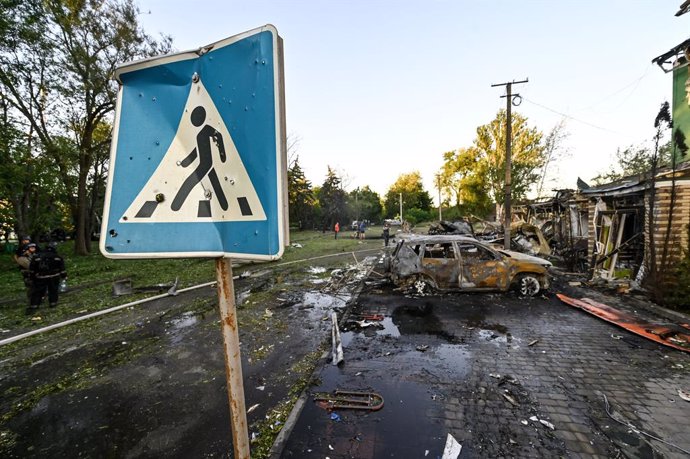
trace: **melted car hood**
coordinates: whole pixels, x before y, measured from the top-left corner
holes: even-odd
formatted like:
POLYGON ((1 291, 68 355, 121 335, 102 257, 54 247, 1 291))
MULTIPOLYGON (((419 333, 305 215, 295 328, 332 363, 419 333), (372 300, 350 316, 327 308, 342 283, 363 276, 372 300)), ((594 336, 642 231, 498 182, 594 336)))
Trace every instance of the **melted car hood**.
POLYGON ((545 259, 534 256, 529 255, 519 252, 507 250, 502 250, 502 248, 499 252, 509 257, 514 259, 523 261, 527 261, 547 267, 551 267, 552 263, 545 259))

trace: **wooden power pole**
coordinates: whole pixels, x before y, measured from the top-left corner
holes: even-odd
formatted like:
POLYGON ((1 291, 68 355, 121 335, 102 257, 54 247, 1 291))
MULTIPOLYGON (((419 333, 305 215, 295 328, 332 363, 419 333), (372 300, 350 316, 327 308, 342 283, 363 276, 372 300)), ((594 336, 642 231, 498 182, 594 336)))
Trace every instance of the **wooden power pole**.
POLYGON ((520 94, 512 94, 512 85, 517 84, 528 83, 527 77, 525 80, 508 82, 504 83, 492 84, 491 87, 506 86, 506 94, 500 98, 506 98, 506 131, 505 152, 506 156, 505 177, 505 193, 504 216, 504 247, 507 251, 510 249, 511 204, 511 173, 512 163, 511 152, 512 130, 511 108, 515 98, 519 98, 520 94))

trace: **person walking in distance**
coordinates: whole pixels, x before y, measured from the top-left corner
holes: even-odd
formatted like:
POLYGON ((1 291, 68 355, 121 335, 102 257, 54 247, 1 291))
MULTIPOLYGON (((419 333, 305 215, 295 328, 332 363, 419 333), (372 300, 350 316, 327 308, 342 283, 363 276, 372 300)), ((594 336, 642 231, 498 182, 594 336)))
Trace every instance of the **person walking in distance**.
POLYGON ((335 239, 339 238, 338 237, 338 233, 340 232, 340 227, 339 222, 336 222, 334 226, 335 239))
MULTIPOLYGON (((179 211, 192 189, 196 186, 201 183, 202 179, 208 176, 222 210, 228 210, 228 203, 217 174, 213 166, 213 158, 211 146, 211 140, 215 143, 219 152, 221 162, 226 162, 226 153, 222 135, 214 128, 210 125, 206 123, 196 136, 197 147, 193 149, 191 153, 178 164, 185 169, 198 157, 199 161, 196 168, 183 183, 172 202, 171 207, 172 211, 179 211)), ((206 119, 206 111, 202 106, 198 106, 192 112, 190 116, 191 121, 194 126, 199 127, 203 125, 206 119)))
POLYGON ((388 247, 389 243, 390 233, 390 229, 388 224, 386 223, 384 226, 383 231, 383 235, 384 239, 385 247, 388 247))

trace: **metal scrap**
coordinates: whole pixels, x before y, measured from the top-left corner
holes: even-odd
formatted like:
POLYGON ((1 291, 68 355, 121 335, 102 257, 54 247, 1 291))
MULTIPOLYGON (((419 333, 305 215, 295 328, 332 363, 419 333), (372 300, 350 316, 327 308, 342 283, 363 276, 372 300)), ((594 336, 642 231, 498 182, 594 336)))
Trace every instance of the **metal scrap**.
POLYGON ((384 405, 384 398, 379 394, 374 392, 354 391, 336 389, 333 394, 316 394, 314 399, 321 407, 329 410, 338 409, 349 409, 375 411, 380 410, 384 405))

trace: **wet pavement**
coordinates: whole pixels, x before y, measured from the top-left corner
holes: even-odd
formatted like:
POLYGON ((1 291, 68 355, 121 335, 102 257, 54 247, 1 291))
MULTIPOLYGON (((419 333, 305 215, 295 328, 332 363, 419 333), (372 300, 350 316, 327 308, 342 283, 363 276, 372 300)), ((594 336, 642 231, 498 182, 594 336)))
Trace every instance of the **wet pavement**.
MULTIPOLYGON (((462 445, 461 457, 687 457, 679 448, 690 450, 687 422, 688 403, 680 398, 677 389, 690 389, 690 354, 660 346, 561 303, 554 295, 525 299, 512 294, 492 294, 409 296, 382 282, 375 270, 366 278, 372 259, 358 265, 294 266, 289 270, 264 270, 237 282, 244 383, 253 457, 267 457, 269 431, 276 432, 287 423, 286 440, 273 446, 277 456, 285 458, 324 458, 441 457, 448 433, 462 445), (384 397, 384 406, 376 412, 335 409, 336 416, 313 402, 312 397, 339 389, 371 391, 384 397), (330 311, 339 313, 346 361, 338 367, 325 362, 312 369, 330 339, 330 311), (307 383, 306 400, 294 423, 286 420, 292 402, 307 383), (373 313, 384 317, 374 325, 356 322, 373 313), (627 423, 670 444, 647 437, 621 423, 627 423)), ((59 329, 3 348, 0 363, 0 457, 232 457, 221 338, 214 289, 210 288, 127 309, 78 326, 59 329)), ((641 299, 611 296, 584 288, 577 290, 560 281, 566 293, 633 310, 653 320, 666 320, 641 299)))
MULTIPOLYGON (((387 286, 369 283, 341 323, 345 360, 340 366, 325 364, 279 456, 283 458, 324 458, 441 457, 449 433, 463 446, 459 457, 604 457, 689 457, 681 449, 690 451, 690 436, 687 429, 687 413, 690 405, 679 397, 678 389, 690 389, 690 354, 660 346, 561 303, 553 294, 537 298, 521 298, 513 294, 477 294, 410 297, 387 286), (312 400, 314 394, 329 393, 337 389, 380 393, 386 402, 380 411, 336 410, 337 418, 312 400), (361 327, 354 322, 367 314, 383 314, 382 325, 361 327), (633 427, 679 448, 633 431, 633 427)), ((591 295, 601 301, 649 315, 656 313, 639 309, 643 302, 632 303, 585 289, 560 287, 575 296, 591 295)))
MULTIPOLYGON (((180 294, 22 340, 0 349, 0 457, 14 458, 73 457, 179 458, 202 457, 232 457, 231 433, 222 342, 214 287, 180 294)), ((342 310, 359 284, 357 273, 368 266, 363 263, 347 275, 347 264, 341 260, 315 270, 295 265, 286 270, 264 270, 237 282, 238 312, 246 408, 254 407, 247 417, 254 454, 271 447, 270 433, 279 430, 289 412, 290 402, 309 379, 326 337, 330 335, 328 318, 332 310, 342 310), (338 288, 331 288, 329 275, 334 268, 339 268, 338 288)))

